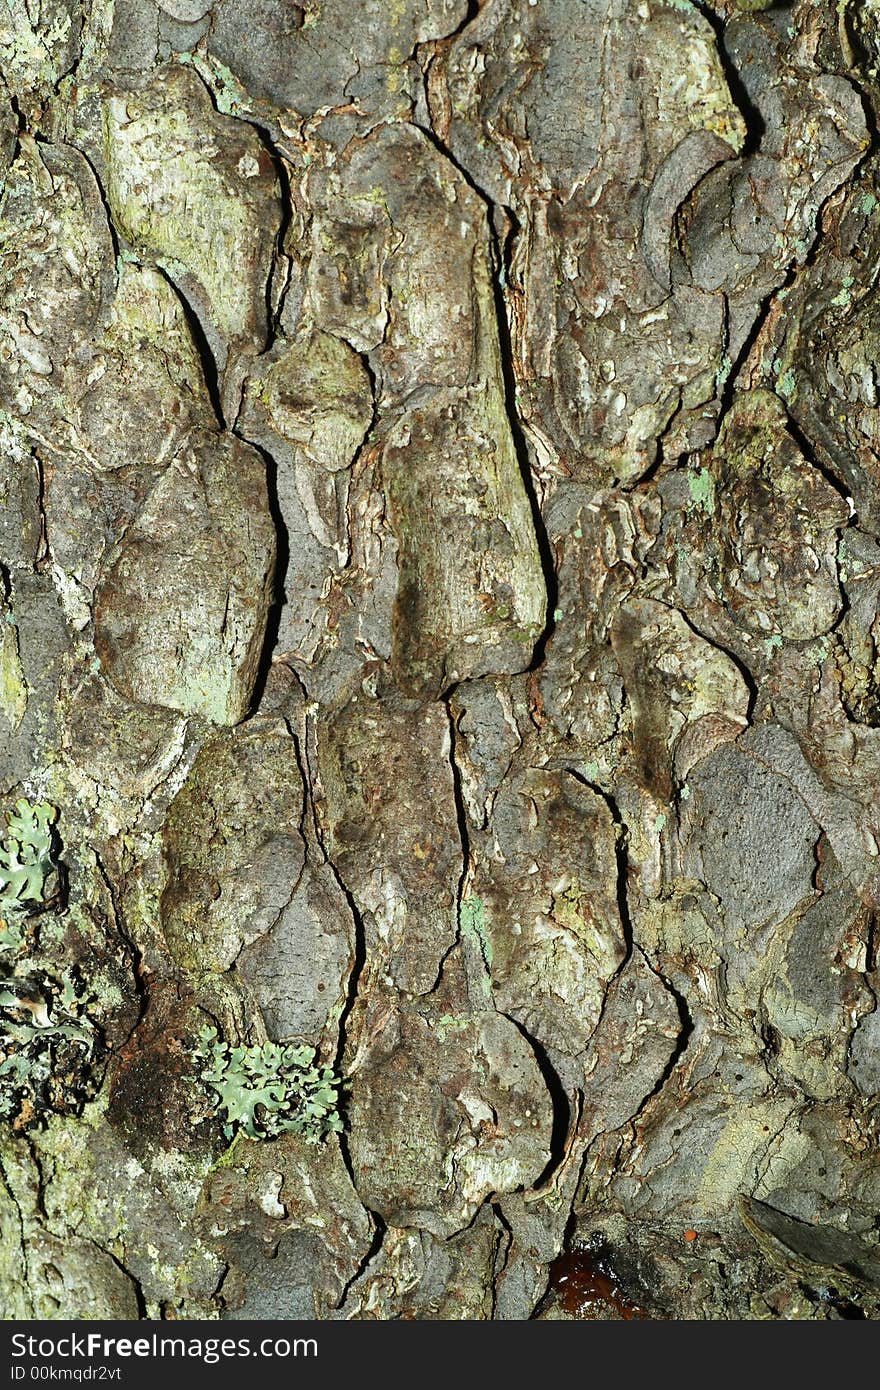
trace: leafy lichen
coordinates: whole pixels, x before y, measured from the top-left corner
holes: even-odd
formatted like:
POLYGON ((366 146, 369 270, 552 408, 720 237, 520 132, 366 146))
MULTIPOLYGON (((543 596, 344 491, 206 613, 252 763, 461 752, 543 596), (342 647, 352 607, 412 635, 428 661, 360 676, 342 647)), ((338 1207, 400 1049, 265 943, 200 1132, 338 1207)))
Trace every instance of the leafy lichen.
POLYGON ((211 1114, 220 1115, 227 1139, 240 1132, 253 1139, 272 1138, 286 1132, 299 1133, 313 1144, 344 1127, 338 1112, 340 1082, 331 1067, 317 1065, 315 1049, 298 1042, 233 1045, 221 1040, 213 1027, 202 1031, 196 1057, 203 1065, 199 1074, 202 1083, 213 1094, 211 1114))
MULTIPOLYGON (((53 824, 57 815, 55 808, 46 804, 32 805, 21 797, 13 810, 7 813, 7 834, 0 844, 0 909, 6 917, 16 918, 35 904, 43 903, 47 880, 55 871, 53 824)), ((0 952, 9 939, 4 931, 0 936, 0 952)))
POLYGON ((55 820, 58 812, 52 805, 19 799, 7 816, 7 832, 0 844, 0 1079, 0 1116, 13 1119, 14 1128, 25 1128, 41 1121, 48 1112, 75 1113, 91 1092, 90 1070, 97 1042, 96 1029, 86 1014, 87 998, 73 972, 52 970, 35 957, 27 918, 52 902, 51 886, 57 875, 55 820))

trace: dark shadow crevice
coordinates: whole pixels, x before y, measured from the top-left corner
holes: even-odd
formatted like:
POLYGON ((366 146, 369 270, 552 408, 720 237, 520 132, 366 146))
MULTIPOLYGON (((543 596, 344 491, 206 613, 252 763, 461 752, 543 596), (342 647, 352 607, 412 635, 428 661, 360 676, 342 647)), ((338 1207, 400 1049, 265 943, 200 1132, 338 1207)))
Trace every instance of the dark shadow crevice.
MULTIPOLYGON (((317 846, 349 909, 353 926, 352 955, 346 990, 346 996, 337 1024, 337 1044, 332 1061, 333 1069, 342 1080, 344 1093, 346 1078, 344 1067, 348 1042, 348 1023, 358 999, 359 984, 367 961, 366 931, 362 916, 352 894, 328 850, 315 808, 312 792, 312 778, 298 739, 294 739, 295 754, 314 829, 317 846)), ((381 1248, 386 1228, 386 1224, 380 1214, 364 1204, 358 1189, 357 1176, 349 1145, 348 1131, 345 1127, 337 1136, 341 1156, 354 1191, 374 1225, 374 1233, 369 1249, 341 1293, 337 1308, 341 1307, 353 1283, 358 1279, 381 1248)))
POLYGON ((536 671, 543 664, 546 647, 555 629, 558 598, 558 582, 554 555, 542 514, 532 471, 528 444, 518 410, 513 345, 504 287, 509 282, 515 241, 522 228, 511 207, 500 208, 432 128, 413 121, 414 127, 419 130, 438 152, 456 171, 485 206, 490 255, 489 259, 506 415, 523 487, 528 501, 545 587, 547 601, 543 628, 537 637, 529 664, 524 669, 528 672, 536 671), (507 230, 502 243, 497 226, 499 220, 507 220, 507 230), (504 218, 498 219, 495 214, 500 210, 504 218))
POLYGON ((657 1081, 644 1098, 632 1118, 632 1124, 641 1115, 651 1100, 663 1090, 687 1049, 695 1028, 695 1024, 685 996, 651 960, 641 946, 637 947, 647 967, 660 981, 675 1003, 679 1017, 680 1029, 672 1052, 657 1081))
MULTIPOLYGON (((381 1250, 386 1232, 387 1226, 383 1219, 377 1213, 370 1211, 370 1216, 374 1224, 374 1231, 370 1245, 358 1265, 354 1273, 344 1286, 335 1307, 337 1312, 342 1309, 352 1287, 364 1274, 381 1250)), ((344 1155, 348 1164, 347 1154, 344 1155)))
POLYGON ((264 462, 268 509, 276 535, 276 552, 273 581, 273 591, 250 706, 251 714, 259 709, 277 648, 282 614, 287 602, 286 580, 290 557, 289 533, 280 503, 278 491, 278 465, 273 455, 264 447, 235 429, 232 434, 259 453, 264 462))
POLYGON ((766 129, 765 122, 759 107, 753 100, 726 46, 726 22, 703 0, 692 0, 693 5, 713 31, 721 69, 731 95, 746 127, 746 138, 739 157, 745 158, 758 152, 766 129))
POLYGON ((573 767, 565 767, 565 772, 603 800, 610 814, 615 830, 616 888, 616 898, 625 947, 625 956, 608 982, 608 988, 622 971, 631 958, 634 946, 633 927, 629 910, 627 889, 628 871, 628 828, 614 796, 599 784, 590 780, 573 767))
POLYGON ((200 317, 185 293, 164 266, 158 262, 149 263, 169 286, 180 304, 185 322, 200 362, 204 382, 218 430, 226 429, 226 423, 222 400, 221 374, 204 326, 200 317))
POLYGON ((544 1168, 529 1189, 536 1192, 546 1187, 566 1156, 568 1139, 572 1122, 572 1111, 569 1097, 559 1075, 540 1041, 514 1016, 499 1010, 499 1014, 513 1025, 530 1046, 550 1097, 552 1106, 551 1132, 548 1145, 549 1157, 544 1168))

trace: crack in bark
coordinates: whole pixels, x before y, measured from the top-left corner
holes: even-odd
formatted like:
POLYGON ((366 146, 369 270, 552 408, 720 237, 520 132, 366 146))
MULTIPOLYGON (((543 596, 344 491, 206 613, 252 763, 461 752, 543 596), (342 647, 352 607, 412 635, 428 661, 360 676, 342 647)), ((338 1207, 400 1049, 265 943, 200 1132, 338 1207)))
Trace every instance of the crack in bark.
POLYGON ((137 1016, 132 1026, 116 1050, 121 1052, 131 1039, 147 1014, 150 1002, 150 993, 144 975, 144 962, 143 953, 124 924, 113 882, 96 848, 92 845, 92 850, 98 872, 107 892, 110 903, 114 930, 126 948, 131 962, 131 973, 138 1004, 137 1016))
POLYGON ((490 250, 489 263, 494 302, 505 410, 520 474, 531 513, 533 530, 540 560, 547 600, 543 630, 536 640, 527 671, 535 671, 542 665, 546 647, 555 630, 558 593, 558 576, 532 473, 529 449, 517 407, 517 389, 513 363, 514 357, 505 288, 510 279, 514 243, 521 226, 512 208, 499 206, 480 185, 470 170, 460 162, 433 127, 412 120, 413 126, 425 136, 441 156, 448 161, 485 206, 490 250), (500 240, 496 215, 500 211, 508 226, 504 242, 500 240))
POLYGON ((599 1014, 592 1036, 595 1037, 605 1015, 611 988, 632 958, 634 951, 638 951, 646 966, 660 981, 675 1003, 679 1014, 680 1030, 672 1053, 655 1085, 643 1099, 632 1118, 633 1122, 652 1098, 662 1090, 686 1050, 695 1025, 685 997, 650 959, 642 946, 635 940, 628 902, 627 883, 629 866, 627 845, 628 829, 615 798, 598 784, 591 781, 575 769, 568 767, 564 770, 576 780, 602 798, 608 809, 617 831, 615 850, 617 862, 617 901, 626 949, 624 957, 607 982, 599 1014))
POLYGON ((287 602, 287 594, 285 584, 290 557, 289 533, 280 503, 278 492, 278 466, 273 454, 233 426, 231 433, 254 449, 264 460, 268 508, 275 532, 276 548, 272 601, 268 610, 265 633, 255 679, 250 708, 255 712, 259 707, 273 662, 283 610, 287 602))
MULTIPOLYGON (((333 1065, 338 1075, 344 1076, 343 1065, 348 1038, 348 1021, 357 1002, 360 982, 367 960, 366 932, 363 920, 352 893, 331 856, 316 811, 313 792, 313 779, 307 753, 303 754, 299 741, 295 740, 296 755, 305 790, 306 799, 311 806, 317 845, 349 909, 354 929, 353 958, 347 984, 346 998, 337 1023, 338 1040, 333 1065)), ((350 1150, 347 1131, 343 1129, 337 1136, 341 1156, 353 1188, 374 1226, 374 1233, 370 1247, 357 1271, 347 1283, 340 1297, 338 1307, 342 1306, 349 1288, 381 1249, 386 1229, 386 1223, 380 1214, 365 1204, 359 1193, 355 1169, 350 1150)))
POLYGON ((514 1244, 513 1230, 503 1211, 499 1201, 490 1199, 488 1205, 501 1229, 497 1237, 491 1287, 490 1320, 496 1320, 498 1300, 498 1285, 508 1267, 514 1244), (499 1253, 502 1257, 499 1266, 499 1253))
POLYGON ((442 702, 447 716, 450 742, 449 755, 456 820, 462 853, 462 868, 458 880, 456 894, 456 929, 455 940, 441 960, 437 984, 442 975, 443 965, 451 950, 461 942, 461 913, 464 891, 471 869, 471 853, 467 811, 464 800, 460 770, 456 758, 458 729, 450 703, 458 687, 454 685, 446 693, 442 702))
POLYGON ((725 40, 727 23, 703 0, 690 0, 694 7, 707 23, 714 34, 720 65, 731 96, 743 120, 746 130, 746 139, 739 155, 742 159, 758 152, 766 127, 764 120, 759 108, 749 96, 739 72, 728 53, 725 40))
MULTIPOLYGON (((529 1190, 538 1190, 546 1187, 565 1156, 567 1140, 571 1125, 571 1108, 564 1086, 543 1045, 518 1019, 496 1008, 493 999, 492 1008, 512 1024, 527 1042, 533 1054, 550 1098, 552 1118, 548 1162, 529 1190)), ((462 849, 463 864, 456 895, 456 939, 441 959, 438 977, 433 990, 439 986, 445 962, 452 950, 461 943, 461 919, 464 890, 472 867, 467 812, 462 792, 460 771, 455 757, 457 728, 451 705, 451 699, 457 687, 453 687, 443 702, 449 723, 450 755, 456 813, 462 849)), ((483 963, 487 976, 491 980, 490 965, 481 941, 483 963)), ((491 1200, 487 1199, 477 1211, 482 1209, 491 1200)))
POLYGON ((548 1144, 549 1158, 541 1172, 527 1190, 538 1193, 547 1187, 566 1156, 567 1144, 571 1129, 572 1111, 567 1092, 543 1045, 522 1023, 510 1014, 497 1010, 499 1014, 513 1024, 531 1048, 551 1101, 551 1131, 548 1144))
POLYGON ((353 1275, 345 1284, 335 1308, 337 1312, 342 1309, 350 1291, 354 1285, 365 1273, 381 1252, 387 1230, 387 1224, 379 1214, 365 1207, 374 1223, 374 1230, 370 1245, 367 1251, 360 1261, 353 1275))
POLYGON ((158 274, 163 278, 178 300, 197 356, 201 367, 202 377, 218 429, 223 430, 227 427, 222 400, 219 370, 202 321, 188 297, 166 267, 160 260, 155 260, 153 264, 158 274))
MULTIPOLYGON (((566 765, 565 773, 600 797, 605 804, 615 829, 616 899, 626 953, 608 981, 605 994, 625 968, 632 956, 634 944, 633 928, 628 903, 627 881, 629 868, 628 843, 629 830, 614 796, 599 784, 591 780, 575 768, 566 765)), ((598 1027, 604 1012, 604 1001, 603 1008, 596 1026, 598 1027)))
POLYGON ((125 1277, 128 1281, 133 1291, 138 1313, 138 1318, 142 1320, 148 1318, 148 1306, 141 1281, 128 1269, 121 1259, 111 1250, 92 1238, 88 1238, 88 1243, 98 1250, 102 1255, 108 1258, 125 1277))
POLYGON ((808 1100, 804 1105, 795 1106, 793 1112, 789 1112, 774 1131, 768 1138, 764 1147, 763 1153, 754 1159, 754 1173, 752 1191, 750 1195, 754 1196, 756 1191, 765 1180, 770 1169, 772 1148, 791 1122, 794 1114, 799 1119, 811 1109, 811 1104, 808 1100))
MULTIPOLYGON (((307 760, 299 740, 294 736, 294 753, 304 789, 303 836, 307 855, 310 839, 304 832, 307 809, 311 807, 316 844, 348 907, 353 925, 353 957, 348 979, 345 1001, 337 1023, 338 1042, 334 1057, 334 1065, 340 1075, 347 1041, 347 1022, 357 1001, 359 980, 366 964, 367 953, 365 927, 353 895, 329 853, 314 805, 313 785, 307 760)), ((351 1165, 344 1133, 339 1136, 344 1149, 346 1164, 351 1165)))
MULTIPOLYGON (((850 511, 850 515, 845 525, 837 530, 838 540, 842 538, 846 530, 857 523, 858 515, 854 509, 852 497, 846 485, 830 466, 820 460, 813 445, 800 425, 792 416, 786 407, 787 428, 804 458, 824 479, 847 504, 850 511)), ((842 585, 841 596, 844 605, 848 606, 848 600, 842 585)), ((831 631, 839 624, 836 621, 831 631)))
POLYGON ((680 1030, 672 1052, 656 1083, 644 1098, 630 1120, 634 1123, 643 1112, 654 1097, 660 1094, 687 1050, 695 1026, 685 995, 677 989, 666 974, 654 965, 642 947, 637 945, 639 952, 648 968, 660 981, 675 1003, 679 1016, 680 1030))

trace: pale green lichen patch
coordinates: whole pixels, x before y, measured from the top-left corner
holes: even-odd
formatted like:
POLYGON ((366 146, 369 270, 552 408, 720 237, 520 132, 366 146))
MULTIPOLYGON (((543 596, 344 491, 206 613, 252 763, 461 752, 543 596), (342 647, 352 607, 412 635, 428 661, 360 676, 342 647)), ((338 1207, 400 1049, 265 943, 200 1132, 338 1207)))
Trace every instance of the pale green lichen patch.
POLYGON ((296 1042, 233 1046, 219 1039, 215 1029, 203 1030, 195 1059, 203 1064, 199 1078, 213 1095, 212 1113, 221 1117, 226 1138, 242 1133, 251 1139, 272 1138, 286 1132, 298 1133, 313 1144, 344 1127, 338 1112, 340 1082, 332 1068, 316 1064, 315 1048, 296 1042))
POLYGON ((789 402, 793 401, 797 393, 797 381, 796 374, 793 368, 789 367, 779 375, 777 383, 778 392, 789 402))
POLYGON ((851 289, 854 283, 854 276, 848 275, 843 277, 841 284, 841 289, 838 294, 831 299, 831 304, 835 307, 848 307, 852 299, 851 289))
POLYGON ((106 101, 104 115, 108 199, 118 228, 133 245, 153 253, 160 259, 182 266, 199 284, 207 301, 205 308, 220 332, 232 339, 261 339, 265 326, 265 292, 280 215, 274 169, 253 129, 214 111, 206 88, 192 68, 173 64, 158 72, 148 87, 138 91, 113 93, 106 101))
POLYGON ((57 869, 55 823, 57 812, 53 806, 20 799, 7 815, 7 831, 0 845, 0 1021, 0 1116, 12 1120, 15 1128, 24 1129, 40 1122, 49 1111, 74 1112, 89 1093, 89 1068, 98 1038, 86 1011, 86 996, 73 971, 46 969, 34 951, 27 916, 44 905, 57 869))
POLYGON ((471 1025, 471 1020, 466 1017, 459 1017, 449 1014, 444 1014, 435 1020, 433 1026, 441 1043, 445 1043, 448 1035, 466 1030, 471 1025))
MULTIPOLYGON (((609 934, 591 913, 591 893, 574 877, 565 888, 552 895, 549 915, 554 923, 562 926, 595 963, 599 965, 603 974, 612 974, 619 961, 619 943, 615 934, 609 934)), ((568 943, 561 943, 539 933, 535 948, 535 955, 553 963, 548 967, 553 976, 572 984, 577 971, 577 961, 568 943)))
MULTIPOLYGON (((43 804, 33 805, 21 797, 12 811, 6 812, 7 828, 0 846, 0 909, 7 915, 27 911, 28 905, 42 904, 47 881, 55 869, 53 824, 58 815, 54 807, 43 804)), ((0 937, 0 951, 4 948, 0 937)))
POLYGON ((476 896, 462 899, 459 914, 461 930, 463 935, 477 942, 486 965, 487 970, 491 971, 493 954, 491 941, 486 924, 484 900, 476 896))
POLYGON ((26 711, 28 696, 27 686, 21 664, 17 632, 12 613, 0 601, 0 711, 13 731, 17 729, 26 711))
POLYGON ((725 354, 721 360, 715 374, 715 385, 716 393, 720 394, 730 375, 732 370, 732 362, 729 356, 725 354))
POLYGON ((653 17, 648 40, 648 52, 658 45, 652 56, 656 64, 658 113, 661 123, 712 132, 738 152, 742 149, 746 135, 745 123, 731 95, 723 70, 713 32, 697 6, 687 3, 670 4, 666 1, 668 6, 679 11, 682 18, 675 21, 674 49, 670 40, 671 15, 662 25, 653 17))
POLYGON ((12 91, 30 100, 53 89, 72 62, 81 22, 74 19, 72 8, 53 0, 36 5, 26 3, 22 0, 6 0, 0 19, 0 63, 6 82, 12 91))
POLYGON ((688 487, 692 504, 709 516, 713 516, 715 509, 714 483, 710 473, 704 468, 697 468, 688 470, 688 487))
POLYGON ((482 989, 487 998, 491 998, 493 990, 492 981, 493 946, 486 924, 485 905, 482 899, 476 895, 462 899, 459 908, 459 922, 462 940, 470 946, 473 954, 479 963, 482 989))
POLYGON ((252 101, 246 89, 230 69, 213 54, 206 54, 198 51, 194 53, 181 53, 176 57, 179 63, 192 65, 197 71, 211 91, 217 109, 224 114, 238 118, 252 109, 252 101))

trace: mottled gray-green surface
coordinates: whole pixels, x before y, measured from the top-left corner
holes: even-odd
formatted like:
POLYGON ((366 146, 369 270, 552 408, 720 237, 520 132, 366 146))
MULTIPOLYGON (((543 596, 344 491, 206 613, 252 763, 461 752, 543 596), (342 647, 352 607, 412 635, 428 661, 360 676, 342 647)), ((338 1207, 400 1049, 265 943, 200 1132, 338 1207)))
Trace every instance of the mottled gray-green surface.
POLYGON ((0 811, 22 797, 57 807, 60 872, 22 934, 0 936, 0 1310, 6 1318, 577 1318, 827 1319, 880 1313, 880 1040, 875 922, 880 905, 880 420, 878 414, 879 0, 28 0, 0 15, 0 811), (342 1078, 343 1133, 229 1139, 201 1078, 207 1026, 233 1047, 297 1039, 342 1078), (557 1285, 558 1257, 590 1247, 620 1293, 572 1300, 557 1285), (84 1030, 23 1077, 22 1028, 57 1028, 48 1006, 84 1030))

